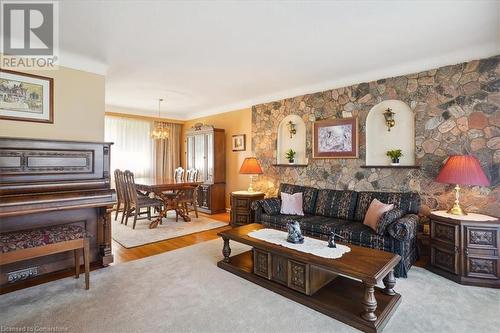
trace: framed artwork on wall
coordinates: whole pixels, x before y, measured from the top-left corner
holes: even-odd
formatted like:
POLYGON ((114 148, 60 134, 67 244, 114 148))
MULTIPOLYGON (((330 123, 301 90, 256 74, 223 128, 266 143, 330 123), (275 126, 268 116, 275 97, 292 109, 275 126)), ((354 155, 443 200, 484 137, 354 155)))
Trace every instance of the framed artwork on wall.
POLYGON ((49 123, 53 123, 53 101, 54 91, 52 78, 6 70, 0 70, 0 119, 23 121, 49 123))
POLYGON ((233 135, 232 138, 232 151, 245 151, 246 149, 246 135, 244 134, 240 134, 236 135, 233 135))
POLYGON ((345 118, 326 120, 314 122, 313 127, 313 158, 358 158, 358 120, 356 116, 352 118, 345 118))

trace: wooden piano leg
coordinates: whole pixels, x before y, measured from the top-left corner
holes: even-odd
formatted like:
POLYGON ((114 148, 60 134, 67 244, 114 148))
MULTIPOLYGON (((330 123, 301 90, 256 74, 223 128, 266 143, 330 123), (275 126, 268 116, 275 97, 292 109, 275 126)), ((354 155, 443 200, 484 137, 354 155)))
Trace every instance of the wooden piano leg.
POLYGON ((74 252, 75 270, 75 278, 77 279, 79 278, 80 270, 80 251, 79 249, 75 249, 74 252))

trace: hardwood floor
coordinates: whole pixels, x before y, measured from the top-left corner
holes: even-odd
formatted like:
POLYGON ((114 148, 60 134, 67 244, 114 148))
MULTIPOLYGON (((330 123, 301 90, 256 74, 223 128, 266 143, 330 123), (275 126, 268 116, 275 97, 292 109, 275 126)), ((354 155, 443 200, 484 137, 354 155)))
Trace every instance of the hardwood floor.
MULTIPOLYGON (((154 255, 188 246, 202 242, 212 240, 218 238, 217 233, 224 230, 230 229, 230 225, 226 226, 175 238, 128 249, 113 240, 112 243, 112 249, 114 256, 114 261, 113 265, 154 255)), ((229 213, 224 213, 208 215, 200 213, 201 214, 216 220, 229 223, 229 213)))

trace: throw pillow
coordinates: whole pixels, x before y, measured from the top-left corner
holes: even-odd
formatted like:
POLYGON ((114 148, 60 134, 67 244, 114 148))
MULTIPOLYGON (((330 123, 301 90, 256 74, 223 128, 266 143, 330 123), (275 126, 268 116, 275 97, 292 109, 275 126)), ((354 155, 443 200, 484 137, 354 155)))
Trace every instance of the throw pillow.
POLYGON ((281 203, 280 199, 275 197, 276 198, 268 198, 264 200, 261 200, 261 205, 266 214, 271 215, 275 215, 280 213, 281 207, 281 203))
POLYGON ((368 209, 364 219, 363 224, 367 225, 368 226, 375 231, 377 231, 377 224, 381 216, 386 212, 393 209, 394 208, 394 204, 385 204, 376 199, 373 199, 368 209))
POLYGON ((404 211, 398 208, 394 208, 394 209, 388 211, 382 214, 377 224, 376 234, 377 232, 377 234, 382 236, 386 234, 387 230, 388 227, 395 221, 399 219, 405 214, 404 211))
POLYGON ((303 207, 303 193, 299 192, 300 193, 291 194, 285 193, 281 193, 281 206, 280 213, 290 215, 299 215, 304 216, 303 207))

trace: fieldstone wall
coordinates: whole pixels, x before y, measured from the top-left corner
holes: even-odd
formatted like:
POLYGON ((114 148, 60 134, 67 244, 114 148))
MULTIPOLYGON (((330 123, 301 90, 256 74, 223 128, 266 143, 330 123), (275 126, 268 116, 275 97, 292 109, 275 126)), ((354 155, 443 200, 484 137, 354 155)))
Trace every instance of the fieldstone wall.
POLYGON ((500 62, 500 55, 490 58, 449 66, 414 74, 379 80, 258 105, 252 107, 252 149, 263 165, 264 174, 259 177, 255 187, 269 195, 275 195, 280 182, 284 182, 321 188, 392 191, 419 191, 423 200, 422 215, 427 215, 431 210, 448 208, 454 199, 453 186, 434 182, 444 160, 448 155, 470 153, 478 157, 485 172, 491 183, 491 187, 465 186, 462 191, 461 204, 471 212, 475 211, 500 216, 500 189, 499 185, 500 147, 500 62), (420 169, 371 169, 361 168, 365 163, 365 123, 367 114, 372 107, 382 101, 391 99, 402 100, 410 106, 415 115, 416 162, 420 169), (359 116, 360 145, 358 159, 312 159, 312 124, 314 120, 349 117, 359 116), (277 128, 280 121, 290 113, 303 117, 307 127, 307 153, 310 162, 307 167, 272 166, 276 163, 277 128))

